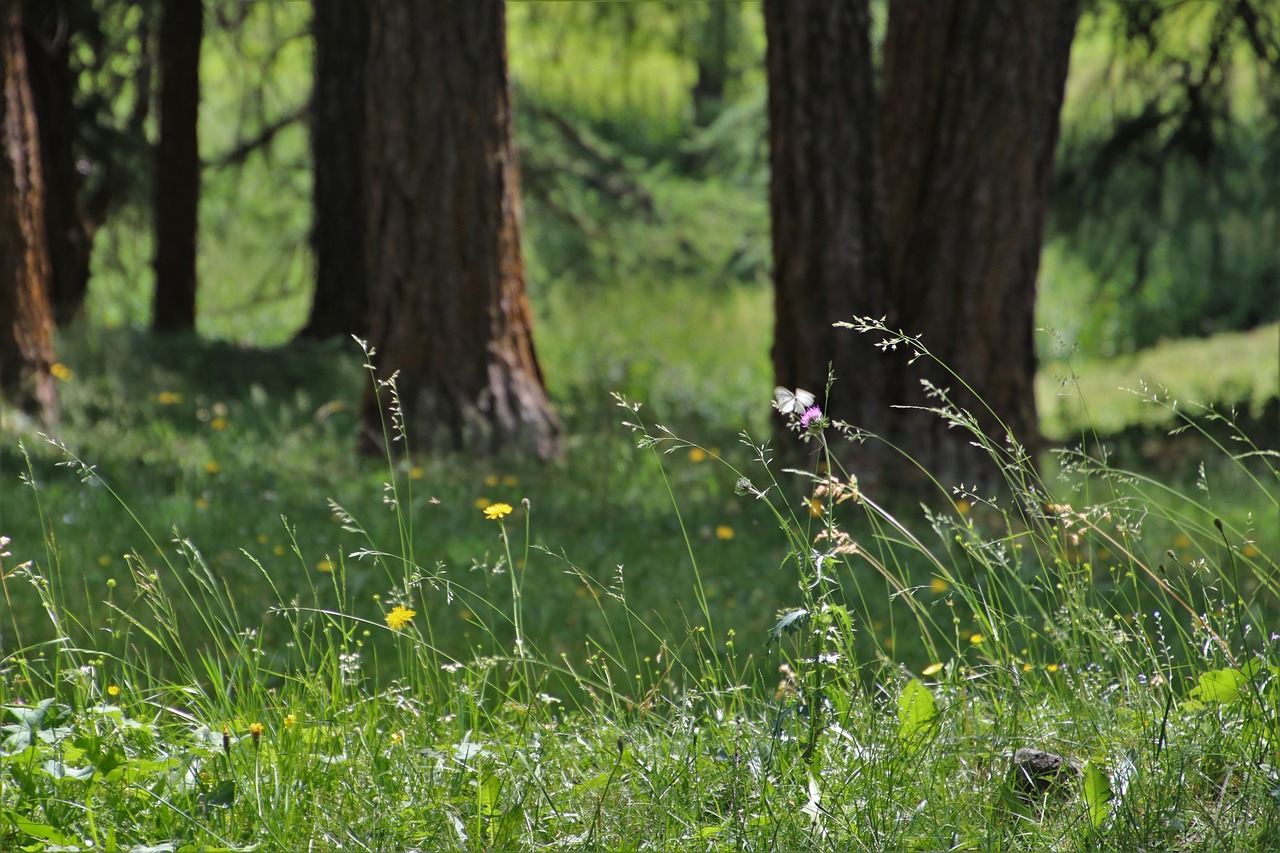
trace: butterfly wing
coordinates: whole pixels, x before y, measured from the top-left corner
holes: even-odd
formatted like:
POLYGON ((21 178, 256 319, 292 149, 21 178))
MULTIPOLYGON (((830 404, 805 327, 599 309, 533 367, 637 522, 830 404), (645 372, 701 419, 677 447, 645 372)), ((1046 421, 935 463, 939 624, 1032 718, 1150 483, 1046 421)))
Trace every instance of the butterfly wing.
POLYGON ((800 389, 794 391, 778 386, 774 391, 775 406, 781 414, 801 414, 815 403, 815 396, 810 392, 800 389))

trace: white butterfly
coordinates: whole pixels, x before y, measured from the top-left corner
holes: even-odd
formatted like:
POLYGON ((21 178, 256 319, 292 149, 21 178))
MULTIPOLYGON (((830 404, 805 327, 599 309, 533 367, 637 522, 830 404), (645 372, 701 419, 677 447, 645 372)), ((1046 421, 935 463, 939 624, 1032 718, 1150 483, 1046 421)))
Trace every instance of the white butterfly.
POLYGON ((794 392, 782 387, 776 387, 774 393, 774 406, 781 414, 802 414, 809 408, 815 404, 815 397, 813 393, 798 388, 794 392))

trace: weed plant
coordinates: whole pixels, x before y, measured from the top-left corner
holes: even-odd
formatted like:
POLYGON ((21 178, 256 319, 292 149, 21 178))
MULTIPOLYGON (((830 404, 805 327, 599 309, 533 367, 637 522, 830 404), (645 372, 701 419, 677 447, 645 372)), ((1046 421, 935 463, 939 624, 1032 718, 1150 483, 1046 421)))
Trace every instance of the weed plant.
MULTIPOLYGON (((872 440, 823 412, 818 393, 779 388, 774 405, 815 454, 810 467, 779 470, 770 444, 741 435, 743 454, 720 453, 643 419, 640 405, 618 396, 624 423, 656 465, 688 571, 681 621, 661 620, 636 603, 644 579, 584 569, 571 554, 536 546, 539 500, 492 501, 471 510, 488 535, 469 572, 418 560, 423 484, 398 421, 389 422, 384 496, 391 533, 375 533, 338 502, 326 508, 363 546, 332 555, 329 570, 287 579, 256 559, 254 583, 220 574, 190 537, 167 542, 139 523, 125 578, 79 590, 75 568, 60 561, 57 521, 42 514, 40 488, 30 493, 47 535, 43 554, 5 541, 0 572, 10 617, 0 664, 0 850, 363 849, 1274 849, 1280 842, 1280 642, 1273 632, 1280 589, 1267 517, 1280 511, 1275 452, 1219 443, 1255 513, 1222 514, 1208 475, 1187 492, 1112 466, 1091 440, 1060 455, 1061 482, 1043 480, 1016 442, 995 443, 938 391, 935 414, 970 432, 1005 472, 1006 488, 996 495, 942 489, 920 522, 865 491, 839 461, 844 440, 872 440), (674 460, 695 457, 725 465, 739 493, 766 512, 777 531, 780 588, 770 625, 751 636, 725 625, 708 577, 699 561, 698 528, 674 460), (45 631, 17 611, 19 595, 38 600, 45 631), (560 597, 571 602, 538 619, 540 601, 560 597), (270 602, 247 619, 244 598, 270 602)), ((56 445, 70 471, 132 515, 124 495, 70 448, 56 445)), ((854 327, 930 359, 922 344, 866 319, 854 327)), ((28 486, 48 477, 27 453, 28 486)), ((291 542, 304 566, 316 558, 291 542)))

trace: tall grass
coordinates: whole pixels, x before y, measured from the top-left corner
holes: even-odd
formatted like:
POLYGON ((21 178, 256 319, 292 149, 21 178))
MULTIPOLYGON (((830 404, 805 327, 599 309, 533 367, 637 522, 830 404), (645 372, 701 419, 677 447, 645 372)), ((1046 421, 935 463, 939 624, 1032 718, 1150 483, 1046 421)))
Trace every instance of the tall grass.
MULTIPOLYGON (((819 412, 790 411, 791 426, 818 450, 811 469, 777 470, 770 445, 742 434, 742 457, 709 449, 644 420, 642 407, 619 397, 624 423, 655 467, 688 562, 678 621, 663 621, 633 603, 644 578, 586 570, 569 554, 538 546, 539 503, 494 501, 472 510, 487 531, 488 552, 465 571, 416 561, 421 504, 404 441, 388 442, 384 495, 394 525, 386 542, 338 504, 328 508, 365 545, 335 556, 327 571, 285 579, 255 560, 256 581, 221 577, 190 538, 159 536, 138 525, 126 579, 76 593, 76 568, 60 562, 56 519, 42 516, 46 552, 3 554, 4 600, 32 591, 46 616, 45 632, 13 609, 0 668, 5 740, 0 745, 0 847, 37 849, 358 848, 364 849, 527 848, 1135 849, 1141 847, 1272 849, 1280 839, 1280 731, 1274 535, 1263 516, 1280 511, 1275 453, 1220 443, 1255 514, 1224 519, 1208 476, 1187 493, 1113 466, 1088 444, 1062 454, 1063 485, 1043 480, 1020 451, 973 432, 1007 473, 1007 488, 998 496, 942 491, 920 521, 861 489, 839 462, 846 426, 819 412), (775 601, 772 628, 751 636, 723 627, 675 463, 696 454, 727 468, 739 491, 773 518, 790 594, 775 601), (559 619, 581 627, 570 642, 534 612, 566 588, 573 589, 559 619), (244 598, 269 602, 247 619, 244 598)), ((113 485, 70 449, 60 446, 69 470, 111 500, 113 485)), ((941 399, 937 414, 970 429, 974 420, 941 399)), ((304 566, 316 557, 293 543, 304 566)), ((864 321, 863 333, 891 334, 864 321)))

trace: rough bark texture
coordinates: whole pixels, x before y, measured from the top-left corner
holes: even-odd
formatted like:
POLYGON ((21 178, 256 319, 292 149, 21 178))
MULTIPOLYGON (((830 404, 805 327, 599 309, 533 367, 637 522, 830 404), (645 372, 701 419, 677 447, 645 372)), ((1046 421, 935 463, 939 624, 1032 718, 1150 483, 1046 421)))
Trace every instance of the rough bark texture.
POLYGON ((61 327, 80 315, 87 291, 93 241, 102 218, 102 211, 90 211, 84 196, 85 175, 79 167, 75 148, 79 131, 74 99, 76 82, 69 60, 72 31, 79 19, 95 14, 84 0, 74 4, 50 3, 46 0, 25 0, 25 42, 32 93, 39 127, 41 155, 45 185, 45 225, 51 268, 48 292, 56 324, 61 327))
MULTIPOLYGON (((366 168, 368 225, 366 246, 370 328, 380 378, 397 372, 404 427, 416 447, 464 447, 481 450, 512 443, 530 447, 543 457, 554 452, 557 429, 533 346, 520 243, 521 212, 506 66, 504 6, 500 3, 461 3, 450 0, 378 0, 372 4, 371 36, 366 86, 368 101, 366 168)), ((382 420, 372 397, 365 403, 366 438, 379 439, 382 420)))
POLYGON ((364 251, 365 217, 364 182, 365 110, 365 67, 369 35, 369 5, 362 0, 314 0, 313 34, 315 45, 315 80, 311 108, 311 140, 314 168, 312 245, 316 261, 316 286, 310 318, 300 335, 315 338, 356 335, 367 337, 366 269, 364 251))
POLYGON ((22 31, 22 0, 0 0, 0 144, 0 347, 0 389, 11 401, 49 425, 57 420, 56 394, 50 369, 53 362, 53 322, 46 289, 49 276, 49 264, 44 229, 43 190, 37 123, 30 87, 22 31))
MULTIPOLYGON (((1032 3, 1025 0, 893 0, 885 46, 881 150, 886 207, 885 225, 887 272, 897 328, 922 336, 924 344, 974 389, 972 393, 923 361, 907 370, 897 393, 906 404, 929 405, 919 383, 922 376, 951 391, 954 402, 977 417, 987 437, 1002 447, 1009 432, 1033 454, 1039 443, 1035 396, 1034 300, 1069 55, 1079 9, 1071 0, 1032 3)), ((898 441, 944 483, 990 483, 997 473, 983 452, 970 446, 971 437, 936 418, 905 412, 898 425, 898 441)))
POLYGON ((975 415, 992 442, 1002 446, 1009 431, 1033 454, 1039 441, 1034 398, 1033 314, 1035 289, 1061 101, 1078 7, 1075 2, 1026 2, 1022 0, 892 0, 884 53, 882 94, 876 98, 869 45, 867 0, 774 0, 765 4, 770 102, 773 226, 777 304, 774 364, 778 384, 821 391, 828 359, 837 375, 828 414, 874 433, 909 456, 869 443, 853 450, 854 469, 867 480, 911 481, 919 477, 917 463, 944 484, 988 485, 1000 480, 1000 472, 984 452, 971 447, 973 436, 928 413, 901 407, 940 405, 921 390, 921 378, 950 390, 954 402, 975 415), (923 358, 910 365, 904 349, 884 354, 870 347, 875 337, 829 327, 854 315, 886 318, 889 327, 922 337, 924 344, 974 389, 976 396, 923 358))
POLYGON ((153 307, 153 329, 160 332, 193 331, 196 317, 196 250, 200 171, 198 144, 199 60, 203 29, 203 0, 163 0, 159 42, 160 89, 159 106, 160 135, 157 147, 153 208, 156 249, 154 264, 156 280, 153 307))
MULTIPOLYGON (((788 388, 805 387, 823 400, 830 368, 837 377, 825 406, 837 417, 858 424, 871 424, 881 417, 885 398, 885 376, 877 352, 860 336, 831 326, 856 314, 881 316, 889 310, 883 294, 883 259, 878 228, 881 204, 877 193, 876 98, 869 37, 870 21, 866 0, 777 0, 764 4, 767 45, 768 102, 771 175, 770 194, 775 285, 775 337, 772 354, 776 383, 788 388)), ((863 478, 873 478, 870 467, 882 453, 876 453, 857 465, 863 478)))

